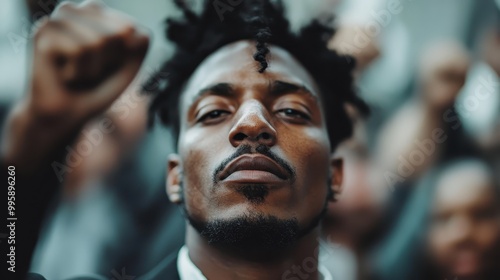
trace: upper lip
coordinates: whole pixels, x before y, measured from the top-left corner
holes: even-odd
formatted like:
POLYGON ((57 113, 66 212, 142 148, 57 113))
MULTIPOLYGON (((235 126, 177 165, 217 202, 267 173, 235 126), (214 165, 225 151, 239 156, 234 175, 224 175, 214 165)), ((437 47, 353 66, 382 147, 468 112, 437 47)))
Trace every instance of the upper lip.
POLYGON ((275 175, 281 179, 287 179, 288 175, 284 168, 274 161, 267 157, 262 155, 251 155, 247 154, 238 157, 229 163, 221 172, 220 179, 223 180, 233 173, 237 171, 244 170, 253 170, 266 171, 271 173, 275 175))

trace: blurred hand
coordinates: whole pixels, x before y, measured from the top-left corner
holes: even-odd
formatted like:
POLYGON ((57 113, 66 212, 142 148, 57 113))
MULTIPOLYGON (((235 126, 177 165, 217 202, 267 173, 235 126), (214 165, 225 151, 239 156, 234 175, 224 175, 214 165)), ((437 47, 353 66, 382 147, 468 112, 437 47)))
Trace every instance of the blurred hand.
POLYGON ((482 53, 483 58, 488 64, 496 73, 499 78, 500 76, 500 30, 497 29, 488 33, 486 36, 485 42, 483 42, 482 53))
POLYGON ((17 106, 8 125, 6 147, 3 147, 7 162, 34 162, 48 156, 40 151, 56 152, 63 149, 68 137, 78 131, 88 120, 102 112, 126 89, 137 73, 146 54, 149 42, 148 36, 140 30, 131 18, 107 7, 97 1, 85 1, 78 5, 66 2, 58 6, 50 18, 43 19, 39 24, 33 40, 33 71, 27 97, 17 106))
POLYGON ((148 36, 140 32, 132 20, 125 15, 110 9, 96 1, 86 1, 78 5, 66 2, 59 6, 48 20, 40 24, 34 38, 34 57, 33 74, 28 104, 37 117, 52 119, 66 122, 71 125, 85 121, 103 111, 125 90, 137 73, 146 53, 148 45, 148 36))
POLYGON ((346 26, 341 26, 336 32, 329 42, 328 47, 334 50, 341 55, 350 55, 356 59, 356 71, 361 72, 369 65, 379 57, 380 53, 380 48, 377 42, 377 37, 367 36, 366 33, 361 26, 353 25, 348 25, 346 26))

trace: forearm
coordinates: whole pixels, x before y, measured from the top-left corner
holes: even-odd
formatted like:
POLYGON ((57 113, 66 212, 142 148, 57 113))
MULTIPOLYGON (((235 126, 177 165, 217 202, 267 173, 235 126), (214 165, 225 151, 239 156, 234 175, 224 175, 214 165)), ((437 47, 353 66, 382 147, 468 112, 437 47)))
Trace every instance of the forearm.
POLYGON ((17 219, 16 224, 16 271, 21 274, 27 271, 44 217, 62 179, 57 169, 64 168, 66 147, 71 144, 86 122, 104 112, 120 95, 135 77, 147 52, 149 41, 147 34, 129 17, 111 9, 99 1, 85 1, 79 4, 66 1, 50 16, 38 24, 33 36, 33 56, 32 75, 26 96, 11 113, 4 130, 0 155, 2 180, 3 185, 7 182, 7 167, 12 166, 16 169, 15 202, 17 219))
POLYGON ((52 162, 63 162, 64 156, 64 146, 70 144, 78 128, 65 129, 34 119, 32 114, 21 102, 13 109, 6 122, 2 142, 2 151, 0 159, 2 184, 9 184, 9 188, 4 188, 3 194, 8 196, 2 201, 11 201, 11 209, 5 209, 1 212, 8 214, 4 221, 15 224, 15 240, 6 247, 8 252, 2 252, 3 257, 10 253, 12 245, 15 250, 15 272, 18 277, 28 271, 33 252, 36 245, 43 221, 51 202, 58 191, 60 182, 52 167, 52 162))
POLYGON ((5 164, 18 166, 22 171, 24 176, 30 176, 40 171, 40 167, 48 165, 56 156, 60 155, 65 145, 71 142, 76 134, 81 128, 83 124, 70 124, 64 123, 64 116, 61 116, 57 119, 37 114, 30 107, 25 101, 21 101, 12 110, 4 126, 1 157, 5 164))

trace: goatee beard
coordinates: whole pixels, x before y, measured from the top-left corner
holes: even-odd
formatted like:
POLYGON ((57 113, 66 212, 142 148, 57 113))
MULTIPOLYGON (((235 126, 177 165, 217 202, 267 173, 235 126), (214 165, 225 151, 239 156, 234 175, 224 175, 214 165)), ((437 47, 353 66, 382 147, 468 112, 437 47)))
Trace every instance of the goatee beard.
POLYGON ((246 215, 228 220, 218 219, 207 222, 201 222, 187 216, 190 223, 210 245, 226 250, 245 252, 249 254, 270 254, 285 250, 295 244, 300 234, 300 230, 297 218, 287 219, 279 219, 274 216, 259 214, 246 215))

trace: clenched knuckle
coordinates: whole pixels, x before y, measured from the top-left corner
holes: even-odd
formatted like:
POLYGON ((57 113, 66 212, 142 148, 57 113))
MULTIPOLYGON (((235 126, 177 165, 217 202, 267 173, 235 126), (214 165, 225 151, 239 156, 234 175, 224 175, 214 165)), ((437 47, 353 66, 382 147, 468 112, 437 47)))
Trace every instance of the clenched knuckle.
POLYGON ((137 38, 138 41, 140 46, 145 47, 143 48, 147 48, 149 46, 150 40, 149 36, 145 34, 140 34, 137 38))
POLYGON ((54 41, 46 35, 45 36, 46 32, 42 31, 38 31, 35 35, 35 43, 34 47, 36 52, 47 55, 53 54, 55 52, 55 48, 54 41))
POLYGON ((89 0, 87 1, 83 1, 81 5, 85 7, 97 10, 101 10, 101 9, 105 8, 105 6, 103 2, 94 0, 89 0))
POLYGON ((76 8, 75 4, 70 2, 68 2, 66 1, 57 6, 57 7, 54 12, 54 15, 56 15, 60 13, 66 13, 72 11, 74 11, 76 8))
POLYGON ((136 28, 134 24, 130 23, 125 23, 120 26, 120 28, 116 31, 117 36, 125 38, 131 36, 136 33, 136 28))
POLYGON ((80 46, 73 47, 69 47, 65 49, 64 50, 65 55, 69 58, 73 60, 77 60, 83 57, 88 53, 90 52, 90 48, 87 46, 80 45, 80 46))
POLYGON ((89 52, 97 51, 102 49, 109 45, 111 41, 111 39, 107 37, 100 37, 90 42, 86 47, 86 51, 89 52))
POLYGON ((33 34, 33 37, 35 41, 39 41, 47 32, 47 25, 43 25, 35 30, 33 34))
POLYGON ((45 38, 41 38, 37 43, 35 47, 37 53, 39 53, 43 55, 51 55, 55 53, 55 49, 51 42, 45 38))

